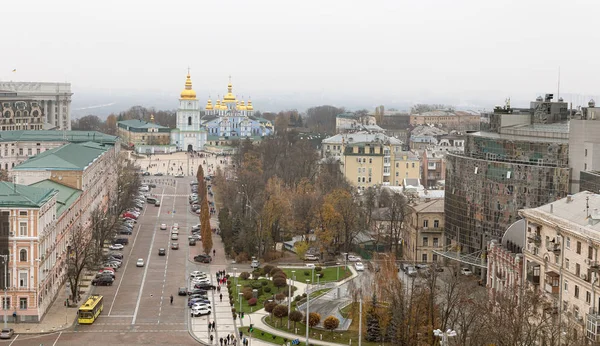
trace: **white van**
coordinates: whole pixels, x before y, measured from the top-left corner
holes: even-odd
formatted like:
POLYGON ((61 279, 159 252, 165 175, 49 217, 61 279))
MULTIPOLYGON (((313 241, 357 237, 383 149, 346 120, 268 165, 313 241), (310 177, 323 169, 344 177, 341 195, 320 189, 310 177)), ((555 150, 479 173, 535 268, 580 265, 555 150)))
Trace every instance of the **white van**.
POLYGON ((313 263, 307 263, 306 266, 308 268, 315 268, 315 264, 313 263))

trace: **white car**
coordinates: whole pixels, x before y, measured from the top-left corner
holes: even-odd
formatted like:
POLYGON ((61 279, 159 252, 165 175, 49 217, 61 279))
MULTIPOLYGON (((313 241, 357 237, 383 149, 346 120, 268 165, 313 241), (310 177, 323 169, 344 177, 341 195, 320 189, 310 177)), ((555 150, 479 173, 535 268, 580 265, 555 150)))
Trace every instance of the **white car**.
POLYGON ((136 266, 139 267, 143 267, 144 265, 144 260, 141 258, 139 258, 136 263, 136 266))
POLYGON ((178 240, 178 234, 171 234, 171 240, 178 240))
POLYGON ((314 268, 316 267, 314 263, 308 263, 304 265, 308 268, 314 268))
POLYGON ((208 303, 202 303, 196 302, 198 303, 194 303, 191 307, 192 310, 196 309, 205 308, 211 309, 211 305, 208 303))
POLYGON ((174 223, 172 227, 175 228, 177 228, 178 229, 179 227, 178 223, 174 223))
POLYGON ((356 262, 355 265, 355 269, 358 271, 364 271, 364 266, 362 262, 356 262))
POLYGON ((468 268, 462 268, 461 270, 461 274, 467 276, 471 276, 473 274, 471 270, 468 268))
POLYGON ((211 314, 211 309, 207 307, 201 307, 197 309, 192 309, 191 313, 191 317, 198 317, 211 314))
POLYGON ((171 234, 178 234, 179 233, 178 230, 179 229, 173 228, 171 232, 171 234))
POLYGON ((195 277, 203 275, 207 275, 207 273, 199 271, 194 271, 190 273, 190 277, 195 277))
POLYGON ((149 187, 147 186, 141 186, 139 189, 140 192, 149 192, 149 187))
POLYGON ((166 230, 167 229, 167 225, 164 223, 162 223, 160 227, 161 230, 166 230))
POLYGON ((361 258, 357 256, 353 255, 348 255, 348 261, 353 262, 360 262, 361 260, 361 258))
POLYGON ((124 248, 125 247, 121 244, 113 244, 109 246, 109 249, 112 250, 123 250, 124 248))

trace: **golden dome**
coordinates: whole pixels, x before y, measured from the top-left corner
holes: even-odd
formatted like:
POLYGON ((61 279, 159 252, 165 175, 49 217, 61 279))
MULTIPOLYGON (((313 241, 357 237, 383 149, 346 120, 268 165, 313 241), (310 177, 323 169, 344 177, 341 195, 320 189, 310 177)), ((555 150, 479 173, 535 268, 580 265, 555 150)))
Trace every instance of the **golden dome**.
POLYGON ((196 99, 196 93, 192 88, 192 84, 189 72, 188 72, 185 85, 185 89, 181 92, 180 97, 182 99, 196 99))
POLYGON ((205 108, 207 110, 213 110, 213 107, 211 99, 209 98, 207 102, 207 104, 205 108))
POLYGON ((252 111, 253 110, 252 101, 249 99, 248 103, 246 107, 246 110, 252 111))
POLYGON ((242 100, 239 107, 239 110, 246 110, 245 102, 242 100))
POLYGON ((228 85, 228 92, 224 97, 224 103, 234 103, 236 102, 236 98, 232 93, 232 87, 231 80, 228 85))

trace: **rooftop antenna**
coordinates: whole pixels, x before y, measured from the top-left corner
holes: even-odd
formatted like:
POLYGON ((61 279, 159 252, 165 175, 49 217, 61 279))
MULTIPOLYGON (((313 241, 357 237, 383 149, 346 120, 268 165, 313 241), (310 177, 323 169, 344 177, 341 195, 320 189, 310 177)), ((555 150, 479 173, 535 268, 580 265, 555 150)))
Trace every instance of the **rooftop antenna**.
POLYGON ((558 73, 558 77, 557 94, 557 100, 561 99, 560 98, 560 67, 559 65, 558 73))

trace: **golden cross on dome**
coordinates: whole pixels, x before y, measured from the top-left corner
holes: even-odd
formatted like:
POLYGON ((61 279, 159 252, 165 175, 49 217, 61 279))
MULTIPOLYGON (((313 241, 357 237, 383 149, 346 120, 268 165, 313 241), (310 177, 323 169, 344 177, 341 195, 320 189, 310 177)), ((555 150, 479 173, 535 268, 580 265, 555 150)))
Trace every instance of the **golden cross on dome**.
POLYGON ((187 69, 188 71, 188 76, 190 73, 190 69, 189 65, 187 69))

